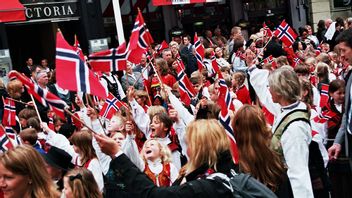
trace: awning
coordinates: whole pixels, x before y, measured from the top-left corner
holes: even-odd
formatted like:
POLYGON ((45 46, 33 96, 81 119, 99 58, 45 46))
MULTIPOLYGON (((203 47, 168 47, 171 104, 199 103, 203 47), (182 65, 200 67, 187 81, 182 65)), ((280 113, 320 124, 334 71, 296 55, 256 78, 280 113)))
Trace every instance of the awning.
POLYGON ((7 22, 22 21, 26 20, 25 13, 25 9, 23 5, 17 0, 0 0, 0 23, 3 22, 7 22))

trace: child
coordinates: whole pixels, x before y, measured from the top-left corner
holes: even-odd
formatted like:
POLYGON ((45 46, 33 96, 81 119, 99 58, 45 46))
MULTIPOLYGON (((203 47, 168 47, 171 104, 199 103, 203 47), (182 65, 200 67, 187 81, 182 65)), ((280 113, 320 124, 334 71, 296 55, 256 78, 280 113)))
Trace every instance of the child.
POLYGON ((177 179, 178 175, 178 170, 175 166, 171 161, 172 157, 169 148, 159 142, 158 139, 152 138, 146 141, 141 152, 142 157, 136 158, 139 154, 133 139, 129 139, 129 149, 133 149, 134 155, 134 162, 138 168, 142 171, 152 180, 154 184, 160 187, 164 187, 171 186, 173 182, 177 179))
POLYGON ((77 168, 79 169, 74 169, 70 171, 65 175, 64 180, 64 188, 63 193, 64 197, 68 198, 73 197, 84 197, 97 198, 101 198, 103 197, 100 191, 99 191, 97 183, 95 181, 93 176, 91 172, 87 170, 82 168, 77 168))
POLYGON ((20 137, 23 144, 26 144, 31 146, 39 152, 39 153, 44 154, 45 154, 45 151, 41 148, 39 143, 37 143, 38 139, 38 135, 36 129, 32 128, 28 128, 23 130, 22 130, 20 134, 20 137))
POLYGON ((92 134, 87 131, 82 130, 84 131, 74 133, 71 137, 70 141, 73 145, 74 152, 78 154, 75 159, 75 165, 78 167, 83 167, 91 171, 99 187, 99 190, 102 192, 104 185, 102 168, 101 167, 95 151, 92 144, 92 134))
MULTIPOLYGON (((325 122, 326 138, 327 136, 326 149, 332 146, 337 133, 339 129, 341 124, 344 107, 344 98, 350 96, 345 96, 345 84, 343 80, 335 80, 330 83, 329 88, 329 93, 330 99, 327 106, 322 109, 323 113, 329 115, 329 119, 325 122)), ((345 149, 344 151, 345 145, 341 145, 342 150, 339 156, 336 160, 331 160, 328 165, 329 177, 331 181, 332 187, 332 191, 331 193, 332 197, 348 197, 351 193, 351 188, 345 188, 350 185, 352 181, 352 175, 351 170, 349 166, 348 158, 346 158, 345 149)))
POLYGON ((242 72, 235 72, 232 77, 232 84, 233 92, 237 95, 237 99, 241 101, 244 104, 248 104, 250 105, 252 103, 249 92, 247 88, 244 84, 246 77, 244 73, 242 72))
POLYGON ((149 104, 148 100, 149 100, 148 96, 149 97, 147 92, 143 90, 136 90, 135 94, 135 98, 137 102, 140 106, 142 106, 146 113, 150 105, 147 104, 149 104))
POLYGON ((324 138, 328 138, 326 142, 325 140, 326 146, 328 148, 333 144, 333 140, 335 137, 339 128, 340 128, 342 117, 343 111, 343 107, 345 95, 345 85, 344 81, 340 80, 335 80, 330 83, 329 88, 329 94, 330 98, 328 103, 322 110, 322 114, 324 115, 328 114, 329 118, 326 123, 325 126, 324 134, 325 134, 324 138))

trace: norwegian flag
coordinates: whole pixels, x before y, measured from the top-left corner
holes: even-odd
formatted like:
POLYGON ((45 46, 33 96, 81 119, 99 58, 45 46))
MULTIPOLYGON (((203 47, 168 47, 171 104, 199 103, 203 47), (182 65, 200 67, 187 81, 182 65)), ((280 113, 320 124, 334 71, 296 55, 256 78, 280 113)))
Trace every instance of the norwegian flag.
POLYGON ((80 58, 82 60, 84 60, 84 55, 81 48, 78 40, 76 35, 74 36, 75 40, 74 45, 73 47, 77 54, 80 58))
POLYGON ((13 140, 11 141, 14 146, 21 145, 21 142, 15 131, 12 127, 6 126, 5 129, 5 131, 9 139, 13 140))
POLYGON ((293 67, 295 67, 301 63, 303 62, 299 59, 301 58, 295 57, 293 63, 293 67))
POLYGON ((13 70, 9 72, 8 76, 10 79, 15 78, 16 78, 22 82, 27 89, 30 94, 37 100, 42 104, 45 106, 49 106, 49 108, 55 112, 55 114, 65 120, 64 109, 67 105, 65 102, 55 95, 50 92, 46 89, 44 89, 40 88, 37 84, 33 83, 29 78, 21 74, 16 71, 13 70))
POLYGON ((4 99, 3 97, 4 111, 2 120, 2 124, 5 126, 16 126, 16 111, 15 102, 9 98, 4 99))
POLYGON ((329 84, 323 84, 321 85, 320 98, 320 102, 319 106, 322 107, 326 106, 328 104, 329 96, 328 92, 329 88, 329 84))
POLYGON ((111 119, 114 114, 123 106, 127 108, 127 104, 123 103, 125 102, 120 101, 116 98, 110 93, 109 93, 108 97, 107 97, 105 102, 100 112, 100 116, 102 116, 108 119, 111 119))
POLYGON ((14 146, 11 141, 7 135, 7 134, 3 126, 0 126, 0 149, 3 153, 4 152, 10 149, 14 148, 14 146))
POLYGON ((204 47, 197 35, 197 33, 195 33, 194 38, 194 43, 196 55, 197 63, 199 72, 200 71, 204 68, 205 68, 205 65, 203 64, 204 52, 204 47))
POLYGON ((88 67, 83 60, 81 60, 77 53, 65 40, 61 32, 57 32, 56 49, 56 77, 57 83, 61 88, 73 91, 88 93, 92 95, 96 95, 102 98, 106 98, 106 93, 104 88, 94 74, 88 67))
POLYGON ((112 71, 121 71, 126 70, 127 66, 126 55, 127 57, 126 44, 124 43, 117 48, 118 49, 115 48, 98 52, 89 55, 89 63, 91 66, 93 71, 109 72, 112 71))
POLYGON ((270 37, 274 36, 273 35, 272 31, 270 29, 266 24, 264 21, 263 25, 264 31, 264 35, 270 37))
POLYGON ((164 40, 159 46, 156 50, 154 54, 154 55, 158 54, 156 55, 160 55, 163 50, 168 48, 169 47, 167 42, 164 40))
POLYGON ((189 106, 191 102, 191 100, 196 94, 196 92, 193 87, 189 79, 182 68, 181 69, 180 64, 177 68, 177 79, 179 86, 179 88, 181 99, 187 106, 189 106))
POLYGON ((211 57, 210 57, 212 65, 212 67, 215 73, 219 73, 220 71, 220 69, 216 60, 215 53, 213 50, 211 53, 211 57))
POLYGON ((147 50, 148 46, 150 46, 154 41, 150 33, 145 24, 144 19, 140 10, 138 10, 138 14, 132 30, 129 44, 128 49, 129 52, 127 56, 127 60, 133 63, 138 64, 139 64, 142 56, 147 50))
POLYGON ((270 56, 264 59, 263 62, 265 64, 271 64, 273 68, 277 68, 277 64, 275 60, 274 60, 272 55, 270 55, 270 56))
POLYGON ((297 37, 296 33, 293 30, 285 21, 286 20, 283 20, 279 27, 275 30, 274 35, 278 38, 288 47, 290 47, 294 42, 297 37))
POLYGON ((224 79, 223 78, 221 73, 219 71, 219 86, 220 84, 219 92, 218 105, 220 106, 221 110, 219 116, 219 121, 222 125, 223 126, 230 141, 230 146, 232 151, 233 157, 235 163, 238 163, 238 153, 237 144, 235 138, 234 132, 231 125, 231 121, 229 113, 229 110, 234 110, 234 106, 232 102, 232 98, 231 97, 227 86, 224 79))

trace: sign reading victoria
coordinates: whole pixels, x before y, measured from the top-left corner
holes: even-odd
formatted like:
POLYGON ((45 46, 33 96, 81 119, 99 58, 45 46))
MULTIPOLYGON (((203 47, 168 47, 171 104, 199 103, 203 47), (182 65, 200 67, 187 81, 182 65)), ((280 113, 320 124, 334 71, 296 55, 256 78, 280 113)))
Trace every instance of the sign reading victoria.
POLYGON ((25 9, 25 14, 28 21, 42 20, 51 19, 70 18, 74 17, 78 17, 77 2, 77 0, 55 1, 51 0, 43 2, 44 1, 36 1, 29 3, 29 1, 27 0, 22 0, 22 2, 26 10, 25 9))

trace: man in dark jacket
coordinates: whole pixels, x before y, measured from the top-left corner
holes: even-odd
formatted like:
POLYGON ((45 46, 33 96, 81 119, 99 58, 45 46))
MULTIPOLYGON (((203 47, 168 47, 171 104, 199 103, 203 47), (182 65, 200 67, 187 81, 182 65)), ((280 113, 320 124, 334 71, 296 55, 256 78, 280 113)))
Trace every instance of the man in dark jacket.
POLYGON ((190 43, 191 39, 189 35, 185 35, 187 36, 183 37, 183 42, 184 46, 181 50, 181 56, 185 57, 186 61, 185 66, 187 68, 185 68, 187 76, 190 77, 192 73, 198 69, 197 65, 196 58, 194 55, 193 50, 194 52, 194 46, 190 43))

